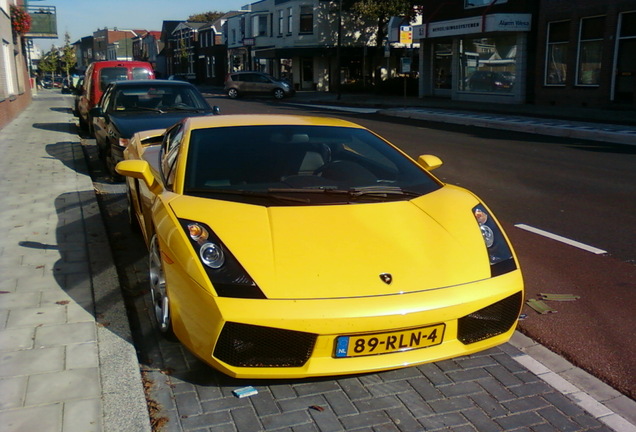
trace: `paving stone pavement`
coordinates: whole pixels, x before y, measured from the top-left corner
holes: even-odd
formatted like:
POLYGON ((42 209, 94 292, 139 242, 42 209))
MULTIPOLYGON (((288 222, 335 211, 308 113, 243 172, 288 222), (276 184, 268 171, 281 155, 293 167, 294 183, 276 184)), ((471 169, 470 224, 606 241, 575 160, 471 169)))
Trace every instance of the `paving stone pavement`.
POLYGON ((108 244, 92 184, 70 110, 71 98, 49 91, 35 96, 31 105, 16 119, 0 131, 0 253, 0 414, 0 429, 7 432, 58 431, 139 431, 150 430, 138 365, 108 244))

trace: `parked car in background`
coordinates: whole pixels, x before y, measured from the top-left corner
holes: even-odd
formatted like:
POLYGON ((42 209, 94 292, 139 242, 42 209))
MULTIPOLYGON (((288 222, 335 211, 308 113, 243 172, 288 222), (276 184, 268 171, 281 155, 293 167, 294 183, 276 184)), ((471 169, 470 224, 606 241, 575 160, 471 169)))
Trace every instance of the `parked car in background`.
POLYGON ((171 126, 185 117, 200 116, 218 113, 218 109, 211 108, 197 88, 191 84, 181 81, 155 80, 145 80, 141 81, 120 81, 114 82, 107 88, 98 105, 90 110, 90 116, 93 122, 92 126, 99 154, 105 162, 113 177, 118 178, 114 168, 117 163, 123 159, 123 152, 133 134, 141 130, 164 128, 171 126))
POLYGON ((79 117, 79 112, 78 108, 79 102, 81 95, 81 90, 83 86, 84 82, 84 76, 80 76, 77 81, 75 86, 72 91, 74 95, 73 111, 73 115, 77 117, 79 117))
POLYGON ((279 80, 268 74, 260 72, 243 71, 245 72, 234 72, 227 75, 225 82, 225 91, 230 98, 237 98, 246 95, 270 95, 279 100, 284 98, 293 96, 295 92, 291 85, 287 82, 283 80, 279 80))
POLYGON ((155 77, 152 67, 149 62, 133 61, 98 61, 90 64, 86 70, 84 84, 79 91, 78 113, 80 128, 87 130, 93 136, 92 121, 90 111, 99 101, 103 93, 111 82, 126 80, 141 80, 154 79, 155 77))
POLYGON ((507 75, 501 72, 497 72, 484 70, 477 70, 469 78, 468 82, 470 91, 511 91, 514 84, 514 81, 507 75))
POLYGON ((430 172, 443 164, 437 156, 423 155, 416 161, 368 129, 341 119, 290 115, 230 115, 186 118, 167 130, 143 131, 133 137, 116 169, 125 176, 132 219, 141 229, 149 252, 149 280, 154 314, 160 331, 175 336, 200 359, 227 375, 243 378, 295 378, 362 373, 391 369, 467 355, 505 343, 512 336, 523 304, 523 279, 514 251, 490 209, 470 191, 443 183, 430 172))

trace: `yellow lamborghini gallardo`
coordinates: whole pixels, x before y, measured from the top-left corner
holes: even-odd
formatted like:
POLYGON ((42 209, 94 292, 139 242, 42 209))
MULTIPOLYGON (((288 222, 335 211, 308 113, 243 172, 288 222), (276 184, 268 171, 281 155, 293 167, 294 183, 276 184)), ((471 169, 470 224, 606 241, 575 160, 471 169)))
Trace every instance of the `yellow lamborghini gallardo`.
POLYGON ((148 131, 136 134, 116 170, 127 178, 130 219, 140 227, 149 249, 151 295, 160 331, 174 335, 199 358, 225 374, 245 378, 289 378, 371 372, 420 364, 473 353, 506 342, 514 331, 523 300, 523 278, 514 251, 490 209, 471 192, 443 183, 429 172, 443 163, 435 156, 423 155, 416 161, 379 136, 357 124, 332 118, 261 115, 229 115, 186 119, 164 131, 148 131))

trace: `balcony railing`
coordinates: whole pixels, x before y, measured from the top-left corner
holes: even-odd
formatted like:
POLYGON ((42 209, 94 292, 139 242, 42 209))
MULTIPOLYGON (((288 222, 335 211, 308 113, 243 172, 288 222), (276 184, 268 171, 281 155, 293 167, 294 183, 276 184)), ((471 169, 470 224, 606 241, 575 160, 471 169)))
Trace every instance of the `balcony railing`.
POLYGON ((24 36, 32 38, 58 38, 57 29, 57 25, 56 6, 29 6, 25 9, 31 17, 31 27, 29 32, 24 35, 24 36))

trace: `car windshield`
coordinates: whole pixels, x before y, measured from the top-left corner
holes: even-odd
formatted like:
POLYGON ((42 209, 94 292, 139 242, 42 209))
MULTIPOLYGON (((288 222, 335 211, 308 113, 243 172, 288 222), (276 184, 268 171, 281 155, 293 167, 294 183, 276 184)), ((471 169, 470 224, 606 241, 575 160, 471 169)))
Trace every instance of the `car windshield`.
POLYGON ((291 125, 269 125, 196 129, 191 132, 183 194, 263 205, 309 205, 406 200, 429 193, 440 188, 440 184, 413 162, 371 132, 363 129, 342 127, 291 125))
POLYGON ((186 86, 168 85, 141 85, 139 86, 128 86, 117 89, 113 97, 109 111, 114 112, 151 111, 163 112, 172 111, 190 111, 209 110, 210 108, 203 98, 199 95, 195 89, 186 86))

